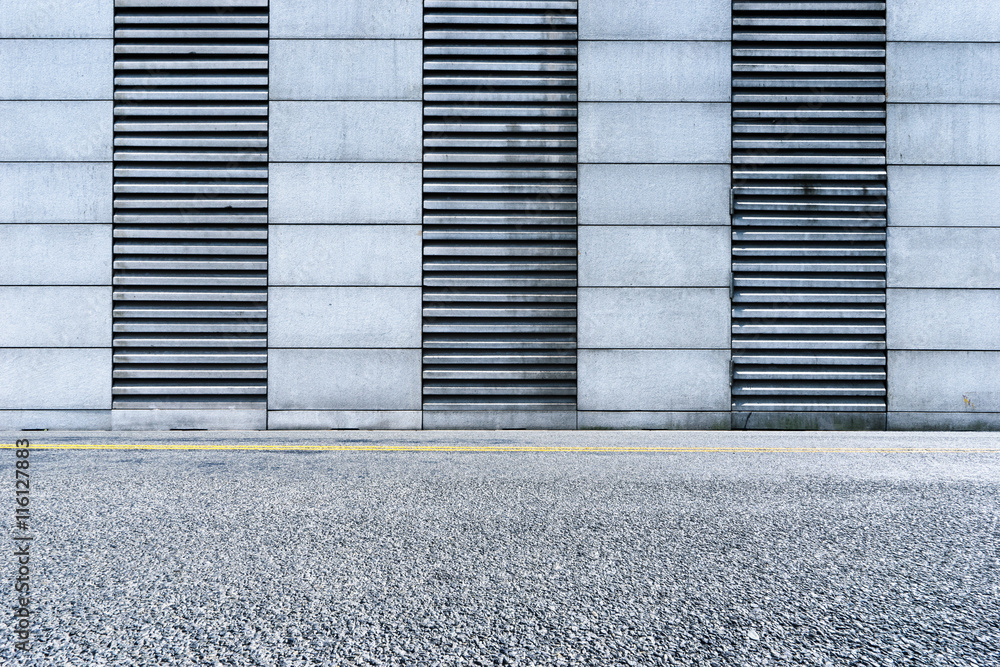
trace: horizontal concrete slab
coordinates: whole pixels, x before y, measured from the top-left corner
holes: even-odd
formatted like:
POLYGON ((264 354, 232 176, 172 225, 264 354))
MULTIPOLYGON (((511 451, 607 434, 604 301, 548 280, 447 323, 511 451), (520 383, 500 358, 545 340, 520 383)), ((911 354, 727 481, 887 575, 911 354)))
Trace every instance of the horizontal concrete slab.
POLYGON ((112 430, 137 431, 179 429, 234 430, 265 430, 267 426, 267 414, 265 409, 190 410, 186 409, 170 410, 147 410, 143 409, 129 410, 116 409, 111 411, 112 430))
POLYGON ((0 144, 0 161, 110 161, 112 157, 112 101, 1 101, 0 106, 0 136, 5 137, 0 144))
POLYGON ((113 38, 113 24, 114 0, 74 0, 70 2, 63 0, 1 0, 0 5, 0 38, 109 38, 113 38))
POLYGON ((577 413, 573 411, 553 411, 549 412, 535 411, 446 411, 424 410, 423 415, 423 428, 429 430, 440 429, 456 430, 465 429, 488 430, 521 429, 569 430, 577 429, 577 413))
POLYGON ((888 255, 887 276, 889 287, 923 287, 995 289, 1000 287, 1000 228, 896 227, 888 230, 887 251, 888 255))
POLYGON ((269 60, 270 80, 270 100, 420 100, 422 87, 422 41, 418 40, 294 40, 271 39, 269 60))
POLYGON ((887 157, 889 164, 1000 165, 1000 105, 952 104, 889 104, 887 124, 887 157))
POLYGON ((607 164, 584 164, 579 166, 579 223, 583 225, 730 225, 729 200, 731 169, 729 165, 717 164, 659 164, 655 165, 607 164))
POLYGON ((110 285, 112 274, 112 225, 80 224, 65 225, 59 224, 31 225, 27 224, 2 224, 0 231, 0 285, 110 285))
POLYGON ((579 108, 579 159, 581 163, 729 163, 731 154, 731 128, 730 105, 725 103, 580 103, 579 108))
POLYGON ((579 46, 579 93, 581 101, 652 102, 729 102, 731 87, 731 46, 729 42, 669 41, 582 41, 579 46))
POLYGON ((731 36, 731 4, 729 0, 703 0, 699 2, 688 2, 684 0, 659 0, 653 3, 646 0, 587 0, 579 4, 580 39, 673 40, 729 40, 731 36))
POLYGON ((887 97, 890 102, 931 103, 1000 103, 1000 43, 948 43, 904 42, 887 44, 887 97))
POLYGON ((113 194, 111 162, 98 163, 0 162, 0 223, 111 223, 113 194))
POLYGON ((578 406, 580 410, 605 411, 724 411, 730 408, 730 385, 729 380, 730 350, 580 350, 578 354, 578 406))
POLYGON ((0 350, 0 410, 51 410, 60 409, 99 410, 111 408, 111 377, 112 353, 109 347, 104 349, 86 348, 9 348, 0 350))
POLYGON ((597 411, 579 411, 578 416, 579 429, 636 430, 730 430, 730 412, 645 412, 625 411, 619 412, 597 411))
POLYGON ((888 412, 888 430, 907 431, 1000 431, 1000 412, 990 413, 928 412, 888 412))
POLYGON ((730 346, 731 306, 728 289, 723 288, 580 288, 578 296, 578 344, 580 348, 721 348, 730 346))
POLYGON ((420 224, 422 207, 422 173, 420 164, 386 163, 272 163, 269 168, 269 223, 275 224, 420 224))
POLYGON ((800 412, 796 411, 784 412, 779 411, 771 412, 756 411, 752 412, 743 412, 737 411, 732 413, 732 429, 737 430, 773 430, 796 431, 884 431, 886 427, 886 412, 800 412))
POLYGON ((423 21, 423 0, 339 0, 335 2, 316 2, 312 0, 269 0, 269 34, 271 38, 337 38, 374 39, 403 38, 422 39, 423 21))
POLYGON ((289 410, 273 410, 268 412, 268 430, 295 429, 309 430, 348 429, 418 430, 422 428, 420 410, 406 411, 289 410))
POLYGON ((82 286, 30 286, 0 287, 0 342, 0 347, 110 347, 112 338, 112 287, 82 286))
POLYGON ((0 39, 0 99, 9 100, 111 100, 113 93, 113 42, 107 39, 0 39))
POLYGON ((890 349, 955 350, 1000 350, 1000 284, 997 289, 889 289, 887 293, 887 344, 890 349))
POLYGON ((278 225, 270 225, 268 239, 269 253, 268 260, 269 284, 273 286, 336 286, 420 286, 422 274, 422 228, 418 225, 278 225))
POLYGON ((893 0, 887 4, 887 38, 893 41, 969 41, 1000 42, 1000 17, 995 0, 954 0, 944 3, 933 0, 893 0))
POLYGON ((344 348, 389 348, 402 347, 419 348, 421 344, 421 289, 417 287, 271 287, 268 291, 268 344, 275 347, 344 348))
POLYGON ((85 431, 94 430, 108 430, 112 429, 111 410, 0 410, 0 430, 81 430, 85 431))
POLYGON ((889 411, 926 412, 993 413, 1000 412, 1000 351, 914 351, 890 350, 888 354, 889 411))
POLYGON ((419 410, 421 402, 421 353, 419 349, 285 349, 271 348, 269 352, 268 409, 276 410, 419 410))
POLYGON ((420 162, 422 158, 422 104, 418 102, 284 102, 270 102, 269 131, 269 160, 274 161, 395 162, 420 162))
POLYGON ((730 232, 726 227, 660 226, 588 226, 579 228, 579 284, 583 287, 729 287, 731 268, 730 232))
POLYGON ((889 226, 996 226, 996 202, 1000 200, 1000 167, 988 166, 890 166, 888 170, 889 226))

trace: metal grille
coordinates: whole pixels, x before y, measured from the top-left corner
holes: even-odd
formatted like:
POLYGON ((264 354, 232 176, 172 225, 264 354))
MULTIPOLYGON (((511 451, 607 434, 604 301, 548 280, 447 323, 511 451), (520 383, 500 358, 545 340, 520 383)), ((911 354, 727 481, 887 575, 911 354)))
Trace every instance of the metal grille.
POLYGON ((576 410, 577 2, 561 1, 493 0, 425 0, 424 64, 423 389, 425 410, 571 411, 576 410))
POLYGON ((115 0, 114 249, 114 333, 113 404, 115 408, 265 408, 266 381, 268 0, 115 0))
POLYGON ((885 237, 886 215, 885 102, 885 3, 877 2, 772 0, 733 3, 733 409, 741 411, 884 411, 886 391, 885 324, 885 237))

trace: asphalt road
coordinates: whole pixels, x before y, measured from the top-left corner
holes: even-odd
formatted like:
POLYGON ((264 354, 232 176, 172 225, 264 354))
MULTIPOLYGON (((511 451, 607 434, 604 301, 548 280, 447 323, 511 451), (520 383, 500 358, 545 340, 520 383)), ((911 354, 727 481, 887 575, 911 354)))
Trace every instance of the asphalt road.
MULTIPOLYGON (((29 652, 15 651, 12 623, 0 627, 0 664, 7 665, 767 665, 1000 665, 1000 441, 995 434, 537 433, 327 433, 29 434, 33 444, 216 446, 466 447, 483 449, 525 446, 647 448, 637 452, 486 452, 36 450, 31 453, 32 632, 29 652)), ((14 451, 2 450, 0 462, 8 489, 0 492, 6 534, 12 535, 14 451)), ((2 550, 0 574, 12 583, 17 568, 11 548, 2 550)))

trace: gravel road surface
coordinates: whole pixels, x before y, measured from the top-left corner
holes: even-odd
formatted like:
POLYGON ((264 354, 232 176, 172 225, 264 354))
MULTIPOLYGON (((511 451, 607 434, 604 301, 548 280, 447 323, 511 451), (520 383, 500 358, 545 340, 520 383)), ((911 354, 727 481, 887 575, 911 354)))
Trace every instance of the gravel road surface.
MULTIPOLYGON (((12 621, 0 626, 0 665, 611 665, 1000 665, 1000 439, 996 434, 476 433, 29 434, 33 444, 339 445, 617 447, 676 447, 709 451, 571 452, 482 452, 35 450, 31 455, 33 629, 29 652, 15 651, 12 621)), ((12 535, 14 450, 0 450, 5 490, 0 492, 6 535, 12 535)), ((18 569, 11 548, 4 548, 0 572, 11 583, 18 569)), ((8 582, 8 610, 15 601, 8 582)))

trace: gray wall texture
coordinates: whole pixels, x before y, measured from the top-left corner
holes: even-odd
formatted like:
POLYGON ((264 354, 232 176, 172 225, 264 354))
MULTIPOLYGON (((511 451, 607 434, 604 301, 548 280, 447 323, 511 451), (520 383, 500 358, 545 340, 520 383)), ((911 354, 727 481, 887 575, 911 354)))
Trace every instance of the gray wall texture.
MULTIPOLYGON (((269 377, 267 428, 421 428, 421 152, 422 0, 270 0, 269 377)), ((730 428, 730 0, 581 0, 579 56, 579 428, 730 428)), ((138 421, 111 411, 112 30, 114 0, 0 0, 0 327, 0 428, 260 428, 263 421, 238 415, 158 415, 138 421)), ((889 0, 888 7, 889 256, 888 261, 889 429, 1000 429, 1000 74, 1000 9, 994 0, 889 0)))

